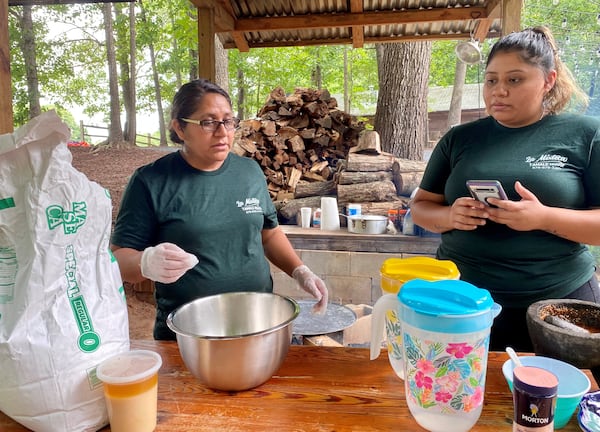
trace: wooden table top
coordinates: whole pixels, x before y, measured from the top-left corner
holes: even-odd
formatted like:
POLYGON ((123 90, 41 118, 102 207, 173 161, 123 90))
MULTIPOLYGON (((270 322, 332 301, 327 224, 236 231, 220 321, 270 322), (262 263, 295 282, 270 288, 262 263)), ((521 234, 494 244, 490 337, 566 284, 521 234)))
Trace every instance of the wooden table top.
MULTIPOLYGON (((176 342, 154 341, 132 341, 131 348, 154 350, 162 356, 163 364, 159 372, 158 421, 156 432, 226 431, 230 432, 271 431, 275 430, 301 432, 308 431, 424 431, 413 419, 405 402, 403 382, 395 376, 384 350, 375 361, 369 361, 369 350, 364 348, 322 347, 292 345, 282 366, 268 382, 254 389, 240 392, 219 392, 204 387, 188 372, 180 356, 176 342)), ((504 352, 491 352, 488 357, 488 368, 483 412, 473 431, 494 432, 511 430, 513 410, 512 397, 501 371, 502 364, 508 357, 504 352)), ((28 430, 0 412, 0 432, 20 432, 28 430)), ((574 415, 567 426, 560 430, 566 432, 580 431, 574 415)), ((592 390, 598 390, 598 385, 590 373, 586 371, 592 382, 592 390)), ((107 426, 103 432, 111 430, 107 426)))

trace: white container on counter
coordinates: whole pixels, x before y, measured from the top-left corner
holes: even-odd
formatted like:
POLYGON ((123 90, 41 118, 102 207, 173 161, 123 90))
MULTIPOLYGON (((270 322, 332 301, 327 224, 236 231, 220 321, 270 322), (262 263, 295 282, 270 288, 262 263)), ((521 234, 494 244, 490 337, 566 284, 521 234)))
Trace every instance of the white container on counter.
POLYGON ((321 197, 321 207, 322 211, 321 218, 321 230, 340 230, 340 224, 339 211, 337 203, 337 199, 334 197, 321 197))

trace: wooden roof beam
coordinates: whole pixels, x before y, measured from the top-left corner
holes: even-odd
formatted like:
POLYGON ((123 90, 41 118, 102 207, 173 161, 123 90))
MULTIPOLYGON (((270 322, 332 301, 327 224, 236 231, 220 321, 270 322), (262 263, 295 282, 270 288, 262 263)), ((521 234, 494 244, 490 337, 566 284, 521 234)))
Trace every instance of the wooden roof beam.
MULTIPOLYGON (((450 40, 454 41, 460 39, 468 39, 471 35, 467 33, 453 33, 451 34, 412 35, 394 36, 390 37, 386 36, 374 37, 369 37, 364 39, 365 44, 385 43, 430 40, 450 40)), ((251 43, 250 48, 274 48, 279 47, 302 46, 335 45, 348 45, 354 43, 351 37, 346 38, 341 37, 334 39, 328 38, 322 39, 302 40, 292 41, 288 40, 284 41, 273 41, 258 43, 251 43)), ((235 45, 231 44, 223 46, 227 49, 235 48, 235 45)))
POLYGON ((461 21, 488 18, 488 12, 486 8, 480 7, 464 7, 462 8, 439 8, 424 10, 385 11, 372 11, 357 13, 329 13, 317 15, 305 15, 250 18, 239 18, 235 23, 235 29, 216 27, 216 32, 229 32, 233 30, 243 32, 312 29, 337 27, 372 26, 447 21, 461 21))
POLYGON ((69 4, 101 3, 116 3, 123 2, 128 3, 137 1, 135 0, 9 0, 9 6, 43 6, 69 4))
POLYGON ((481 42, 487 38, 489 31, 494 19, 500 19, 502 15, 502 10, 501 6, 502 0, 490 0, 487 5, 487 18, 484 18, 477 21, 476 24, 475 30, 473 34, 473 39, 481 42))
POLYGON ((475 30, 473 34, 473 39, 477 40, 477 41, 481 42, 486 39, 490 28, 493 22, 493 19, 488 18, 482 19, 477 21, 475 30))

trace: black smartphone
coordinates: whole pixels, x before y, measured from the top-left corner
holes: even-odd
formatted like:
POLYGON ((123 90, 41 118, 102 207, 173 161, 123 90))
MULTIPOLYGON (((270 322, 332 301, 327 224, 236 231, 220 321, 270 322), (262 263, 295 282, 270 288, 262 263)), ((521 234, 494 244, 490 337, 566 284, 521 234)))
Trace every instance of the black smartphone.
POLYGON ((491 197, 499 199, 507 199, 507 196, 500 182, 496 180, 468 180, 466 183, 468 189, 472 197, 489 206, 491 206, 487 199, 491 197))

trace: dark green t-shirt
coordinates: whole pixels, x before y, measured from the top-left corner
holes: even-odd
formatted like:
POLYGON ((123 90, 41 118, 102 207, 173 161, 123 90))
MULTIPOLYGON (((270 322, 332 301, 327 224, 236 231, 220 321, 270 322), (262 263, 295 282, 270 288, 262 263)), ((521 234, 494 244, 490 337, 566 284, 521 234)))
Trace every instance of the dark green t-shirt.
POLYGON ((272 229, 278 225, 276 211, 268 193, 264 175, 256 161, 231 154, 217 171, 207 172, 192 168, 177 151, 136 170, 129 182, 123 197, 112 237, 112 244, 139 250, 165 242, 170 242, 197 256, 199 263, 173 284, 156 283, 157 316, 153 336, 158 339, 171 339, 175 336, 166 326, 165 321, 168 314, 181 305, 196 298, 225 292, 244 291, 273 291, 269 265, 264 255, 261 233, 263 229, 272 229))
MULTIPOLYGON (((469 179, 500 180, 510 200, 520 200, 514 189, 514 181, 519 181, 545 205, 574 209, 587 209, 600 206, 600 122, 595 118, 569 114, 546 117, 532 125, 521 128, 505 128, 490 117, 454 127, 442 138, 433 151, 420 186, 423 190, 444 195, 449 206, 459 197, 469 196, 465 183, 469 179)), ((514 231, 506 226, 490 222, 472 231, 451 230, 443 234, 437 257, 454 261, 461 272, 461 278, 489 291, 497 302, 508 307, 523 307, 535 301, 547 298, 561 298, 578 288, 594 274, 594 260, 586 246, 539 230, 524 232, 514 231)))

